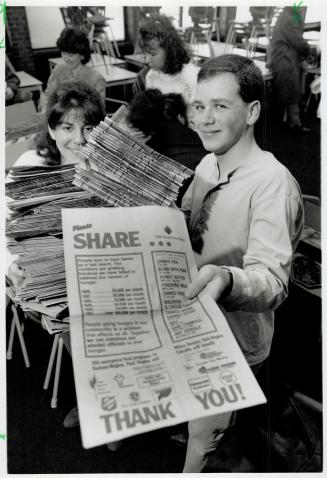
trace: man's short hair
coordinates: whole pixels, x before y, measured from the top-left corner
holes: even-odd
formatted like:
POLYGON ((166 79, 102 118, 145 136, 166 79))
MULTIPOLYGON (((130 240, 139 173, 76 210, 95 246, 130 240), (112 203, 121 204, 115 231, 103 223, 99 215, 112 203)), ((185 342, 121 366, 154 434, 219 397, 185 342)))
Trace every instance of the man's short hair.
POLYGON ((258 100, 262 103, 264 96, 264 84, 261 71, 254 63, 251 59, 238 55, 230 54, 226 54, 207 60, 202 66, 198 74, 198 83, 216 76, 222 73, 229 72, 235 74, 238 83, 240 88, 239 92, 241 97, 245 102, 249 103, 255 100, 258 100))

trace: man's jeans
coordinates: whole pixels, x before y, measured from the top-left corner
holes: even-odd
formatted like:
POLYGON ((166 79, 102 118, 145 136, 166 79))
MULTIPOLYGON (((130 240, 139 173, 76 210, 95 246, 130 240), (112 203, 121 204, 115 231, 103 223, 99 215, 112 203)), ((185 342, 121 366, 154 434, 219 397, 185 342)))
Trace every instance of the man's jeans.
MULTIPOLYGON (((209 454, 214 451, 215 451, 226 430, 235 423, 236 416, 236 412, 228 412, 220 414, 208 416, 190 421, 188 425, 189 436, 183 473, 198 473, 202 471, 207 463, 209 454)), ((251 367, 252 371, 256 375, 264 363, 264 361, 251 367)))

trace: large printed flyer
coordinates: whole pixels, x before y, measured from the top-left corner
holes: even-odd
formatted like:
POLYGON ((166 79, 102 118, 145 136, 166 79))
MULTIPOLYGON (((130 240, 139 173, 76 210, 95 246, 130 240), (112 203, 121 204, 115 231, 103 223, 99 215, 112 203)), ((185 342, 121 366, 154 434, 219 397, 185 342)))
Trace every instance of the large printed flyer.
POLYGON ((266 400, 229 327, 224 316, 212 298, 204 292, 192 300, 184 298, 185 288, 197 272, 183 214, 175 209, 157 206, 113 208, 62 209, 65 259, 73 364, 83 447, 88 448, 200 417, 262 404, 266 400))

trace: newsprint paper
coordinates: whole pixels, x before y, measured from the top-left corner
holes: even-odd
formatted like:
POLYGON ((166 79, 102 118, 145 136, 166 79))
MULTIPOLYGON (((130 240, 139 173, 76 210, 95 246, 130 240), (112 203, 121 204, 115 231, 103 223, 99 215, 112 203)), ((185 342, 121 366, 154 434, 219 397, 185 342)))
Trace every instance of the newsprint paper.
POLYGON ((184 289, 197 272, 183 214, 175 209, 158 206, 144 206, 129 208, 109 208, 63 209, 63 231, 73 364, 83 447, 88 448, 200 417, 252 406, 266 401, 221 311, 211 297, 204 293, 192 300, 184 298, 184 289))

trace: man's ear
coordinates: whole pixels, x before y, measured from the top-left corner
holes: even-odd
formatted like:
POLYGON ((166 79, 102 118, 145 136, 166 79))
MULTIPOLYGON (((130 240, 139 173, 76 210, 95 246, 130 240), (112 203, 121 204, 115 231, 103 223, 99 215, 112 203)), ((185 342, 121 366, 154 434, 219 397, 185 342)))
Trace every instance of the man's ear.
POLYGON ((259 118, 261 110, 261 105, 259 101, 257 100, 254 101, 250 103, 249 104, 249 108, 248 119, 247 123, 249 126, 253 126, 257 121, 259 118))
POLYGON ((48 124, 48 131, 50 136, 54 141, 55 139, 54 131, 50 128, 50 127, 48 124))

